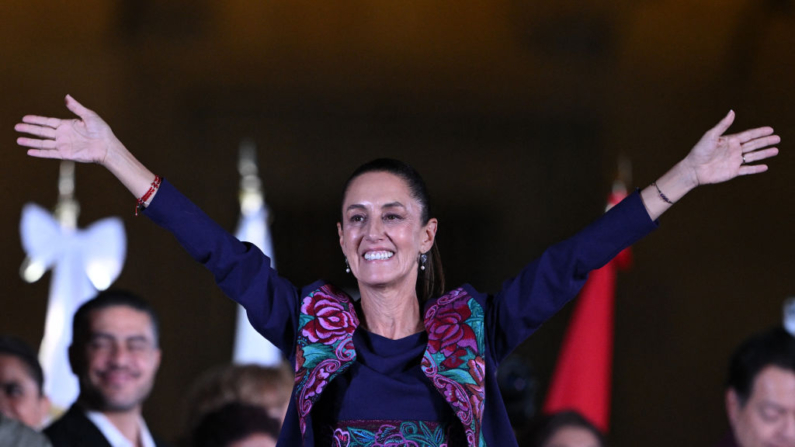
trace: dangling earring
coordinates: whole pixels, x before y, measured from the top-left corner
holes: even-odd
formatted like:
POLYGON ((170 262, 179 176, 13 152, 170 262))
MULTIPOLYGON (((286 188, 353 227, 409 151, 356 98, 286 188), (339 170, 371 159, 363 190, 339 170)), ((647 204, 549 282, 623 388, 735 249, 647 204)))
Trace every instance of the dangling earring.
POLYGON ((420 269, 424 271, 426 268, 427 258, 428 258, 426 253, 422 253, 420 256, 420 269))
POLYGON ((347 257, 345 258, 346 270, 345 268, 346 273, 350 273, 351 272, 348 260, 347 261, 347 257))

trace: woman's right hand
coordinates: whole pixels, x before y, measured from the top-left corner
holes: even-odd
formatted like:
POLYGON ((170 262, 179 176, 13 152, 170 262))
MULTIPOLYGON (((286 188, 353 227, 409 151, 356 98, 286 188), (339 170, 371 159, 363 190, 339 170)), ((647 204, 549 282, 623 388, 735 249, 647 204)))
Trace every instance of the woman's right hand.
MULTIPOLYGON (((142 197, 153 183, 155 176, 133 156, 115 136, 108 125, 99 115, 83 106, 68 94, 65 101, 67 108, 80 119, 63 119, 30 115, 23 117, 22 122, 15 126, 16 131, 37 137, 19 137, 16 142, 21 146, 30 148, 26 154, 35 157, 98 163, 104 166, 120 180, 135 197, 142 197)), ((151 194, 149 201, 155 196, 151 194)))
POLYGON ((22 122, 15 126, 15 131, 35 136, 37 138, 19 137, 16 142, 21 146, 29 148, 27 154, 34 157, 48 158, 105 164, 109 152, 113 146, 120 144, 108 125, 99 115, 83 106, 68 94, 65 99, 67 108, 80 118, 78 119, 63 119, 30 115, 24 116, 22 122))

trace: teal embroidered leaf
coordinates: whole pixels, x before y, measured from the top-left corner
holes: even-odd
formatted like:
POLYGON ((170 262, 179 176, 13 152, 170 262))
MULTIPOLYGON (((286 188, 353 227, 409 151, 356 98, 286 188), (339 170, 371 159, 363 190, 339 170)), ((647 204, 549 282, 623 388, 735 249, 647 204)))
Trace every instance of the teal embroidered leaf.
POLYGON ((442 352, 438 352, 430 355, 435 365, 439 365, 446 360, 446 358, 442 352))
MULTIPOLYGON (((404 435, 415 435, 419 433, 419 430, 416 423, 412 421, 403 421, 400 426, 400 432, 404 435)), ((424 427, 423 422, 419 422, 420 427, 424 427)))
POLYGON ((371 432, 367 430, 355 428, 349 428, 349 433, 351 436, 351 441, 361 445, 366 446, 370 445, 375 442, 375 433, 371 432))
POLYGON ((419 424, 425 438, 425 439, 432 440, 437 444, 442 440, 438 438, 441 431, 437 429, 436 433, 432 433, 429 427, 425 423, 421 421, 419 424))
POLYGON ((438 426, 440 427, 437 427, 434 433, 434 438, 433 438, 436 446, 441 446, 445 441, 445 435, 444 430, 442 426, 438 426))
POLYGON ((389 425, 385 425, 381 427, 381 428, 379 436, 381 439, 388 439, 393 436, 397 433, 399 434, 400 432, 398 428, 398 427, 393 426, 389 425))
POLYGON ((484 330, 484 313, 483 309, 475 299, 471 299, 467 302, 471 312, 471 316, 464 322, 471 327, 475 335, 479 352, 483 353, 485 351, 484 330))
POLYGON ((484 326, 482 321, 473 321, 470 319, 465 322, 471 327, 471 329, 475 335, 478 348, 478 351, 482 353, 485 351, 484 342, 484 326))
POLYGON ((473 378, 468 371, 460 369, 452 369, 439 373, 442 375, 453 380, 458 383, 462 384, 466 384, 477 385, 476 381, 473 378))
POLYGON ((310 344, 302 348, 304 360, 303 368, 308 369, 313 367, 318 363, 326 359, 335 357, 332 346, 325 345, 318 343, 310 344))
POLYGON ((478 319, 483 321, 484 317, 484 313, 483 309, 477 301, 472 297, 467 303, 471 313, 470 319, 478 319))
POLYGON ((303 313, 299 315, 299 330, 303 328, 307 323, 315 319, 315 317, 313 316, 307 315, 303 313))
POLYGON ((466 365, 468 361, 473 359, 477 357, 476 356, 474 352, 470 349, 466 349, 467 354, 463 356, 460 357, 463 363, 461 367, 460 365, 459 368, 463 367, 463 365, 466 365))

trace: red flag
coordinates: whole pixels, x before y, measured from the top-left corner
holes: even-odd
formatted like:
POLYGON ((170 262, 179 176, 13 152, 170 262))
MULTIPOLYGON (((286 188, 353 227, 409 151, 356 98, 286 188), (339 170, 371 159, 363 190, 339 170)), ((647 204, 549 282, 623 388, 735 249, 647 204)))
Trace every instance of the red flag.
MULTIPOLYGON (((564 338, 543 410, 547 414, 567 410, 574 410, 579 412, 604 433, 608 432, 610 412, 611 382, 613 349, 614 306, 616 275, 617 269, 627 269, 631 263, 631 251, 627 247, 605 266, 590 273, 589 277, 580 293, 568 328, 564 338)), ((618 202, 627 194, 614 191, 609 200, 610 207, 618 202)))

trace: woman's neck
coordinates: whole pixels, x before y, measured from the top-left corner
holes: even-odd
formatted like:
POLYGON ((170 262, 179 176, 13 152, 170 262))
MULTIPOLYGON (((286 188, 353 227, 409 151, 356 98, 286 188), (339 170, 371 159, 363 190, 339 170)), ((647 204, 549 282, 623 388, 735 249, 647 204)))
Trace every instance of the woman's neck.
POLYGON ((368 331, 389 339, 400 339, 424 330, 424 325, 421 318, 419 302, 414 289, 409 291, 390 289, 389 290, 360 288, 363 324, 368 331))

